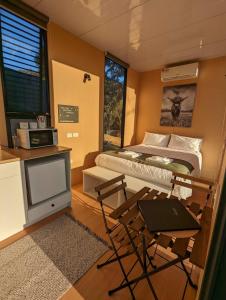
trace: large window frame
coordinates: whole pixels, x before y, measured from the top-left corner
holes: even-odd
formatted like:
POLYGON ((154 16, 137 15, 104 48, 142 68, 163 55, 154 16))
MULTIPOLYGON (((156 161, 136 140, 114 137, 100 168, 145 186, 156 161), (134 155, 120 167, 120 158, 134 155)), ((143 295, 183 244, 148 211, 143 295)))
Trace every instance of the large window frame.
POLYGON ((13 7, 11 3, 10 8, 0 5, 0 59, 2 91, 3 95, 8 141, 9 146, 12 146, 12 139, 13 131, 12 124, 17 120, 23 119, 34 120, 40 114, 47 116, 47 121, 50 126, 51 122, 50 117, 50 104, 49 81, 48 58, 47 32, 46 27, 48 19, 46 18, 41 19, 38 13, 29 19, 27 16, 30 16, 33 11, 29 8, 29 15, 26 14, 25 7, 22 9, 15 4, 13 7), (29 29, 29 25, 36 33, 36 44, 38 45, 37 60, 36 65, 34 62, 34 57, 32 58, 27 50, 22 51, 24 41, 29 49, 29 39, 28 33, 32 34, 32 29, 29 29), (37 84, 34 88, 36 88, 36 94, 34 94, 33 102, 32 104, 33 89, 29 87, 29 80, 33 81, 34 77, 37 84), (12 91, 13 89, 8 88, 13 85, 15 94, 18 95, 16 100, 15 109, 10 98, 9 94, 14 95, 12 91), (24 104, 20 106, 20 99, 23 99, 23 95, 26 95, 26 99, 28 99, 28 107, 24 104), (6 62, 8 57, 14 64, 9 68, 6 62), (31 61, 30 65, 34 66, 33 68, 26 67, 26 63, 30 60, 31 61), (9 42, 6 39, 7 34, 11 35, 11 41, 9 42), (13 46, 14 37, 15 36, 17 43, 13 46), (32 74, 33 69, 37 68, 37 72, 32 74), (12 49, 7 48, 7 42, 12 49), (24 36, 28 36, 27 41, 26 42, 24 36), (29 102, 29 95, 31 95, 31 102, 29 102), (9 25, 7 29, 6 25, 7 21, 9 25), (36 102, 36 109, 33 109, 36 102), (25 28, 27 24, 27 32, 25 28), (21 60, 17 57, 20 56, 21 60), (25 12, 25 18, 23 15, 25 12))
MULTIPOLYGON (((105 83, 104 94, 104 108, 103 115, 104 113, 103 122, 103 149, 106 150, 121 148, 125 147, 124 146, 125 125, 126 105, 126 99, 127 79, 127 71, 128 65, 111 55, 106 55, 105 58, 105 64, 104 75, 105 73, 104 79, 105 83), (120 140, 119 144, 115 145, 114 143, 111 144, 106 142, 105 137, 106 132, 105 131, 105 120, 106 92, 106 80, 110 80, 107 77, 106 67, 108 63, 108 61, 112 61, 110 62, 116 65, 115 66, 120 68, 122 73, 123 73, 123 77, 122 88, 122 107, 121 109, 120 136, 119 135, 120 140)), ((120 82, 121 81, 117 82, 120 83, 120 82)))

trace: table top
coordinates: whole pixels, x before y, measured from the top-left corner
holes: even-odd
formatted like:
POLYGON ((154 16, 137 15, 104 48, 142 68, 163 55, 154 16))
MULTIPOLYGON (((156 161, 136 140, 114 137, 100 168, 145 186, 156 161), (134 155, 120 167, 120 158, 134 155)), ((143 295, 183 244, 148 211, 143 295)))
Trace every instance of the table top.
POLYGON ((164 199, 162 200, 142 200, 138 201, 138 206, 142 217, 147 227, 150 232, 156 232, 164 234, 172 237, 176 237, 181 238, 190 237, 196 234, 201 228, 197 219, 190 211, 188 211, 178 199, 164 199))
POLYGON ((50 147, 45 147, 34 149, 24 149, 20 148, 16 149, 10 148, 3 148, 3 149, 7 154, 20 160, 30 160, 32 159, 44 157, 58 154, 71 151, 71 148, 64 147, 58 146, 48 146, 50 147))
POLYGON ((11 154, 4 150, 1 150, 0 148, 0 164, 3 164, 12 162, 20 160, 19 158, 11 154))

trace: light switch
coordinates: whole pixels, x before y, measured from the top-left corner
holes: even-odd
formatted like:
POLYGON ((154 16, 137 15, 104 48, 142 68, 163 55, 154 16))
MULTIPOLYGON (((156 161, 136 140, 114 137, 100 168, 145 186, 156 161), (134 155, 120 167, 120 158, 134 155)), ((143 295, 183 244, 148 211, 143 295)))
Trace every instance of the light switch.
POLYGON ((67 134, 67 138, 72 138, 73 136, 71 132, 68 132, 67 134))
POLYGON ((73 137, 79 137, 79 133, 78 132, 74 132, 72 133, 73 137))

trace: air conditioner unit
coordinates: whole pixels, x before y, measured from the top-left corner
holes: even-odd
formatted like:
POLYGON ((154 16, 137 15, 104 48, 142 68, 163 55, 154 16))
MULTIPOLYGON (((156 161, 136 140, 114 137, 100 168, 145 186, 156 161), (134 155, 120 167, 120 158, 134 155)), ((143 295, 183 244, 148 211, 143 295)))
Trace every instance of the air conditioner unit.
POLYGON ((199 77, 198 76, 199 65, 197 61, 196 63, 192 63, 178 66, 166 68, 163 69, 161 73, 161 81, 164 82, 179 80, 190 79, 199 77))

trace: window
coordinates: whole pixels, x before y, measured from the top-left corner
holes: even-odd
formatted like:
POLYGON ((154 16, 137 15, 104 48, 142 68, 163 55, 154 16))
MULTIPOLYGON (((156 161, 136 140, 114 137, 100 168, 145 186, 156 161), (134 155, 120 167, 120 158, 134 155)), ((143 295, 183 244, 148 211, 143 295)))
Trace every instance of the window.
POLYGON ((1 65, 3 82, 3 86, 5 106, 5 110, 8 117, 12 115, 19 117, 23 114, 27 114, 33 116, 43 113, 49 113, 48 77, 47 68, 47 56, 46 31, 38 26, 33 24, 22 18, 2 8, 0 10, 0 27, 1 65))
POLYGON ((107 57, 105 59, 105 72, 104 95, 104 150, 111 149, 123 147, 124 133, 125 110, 126 90, 127 69, 122 65, 107 57))

